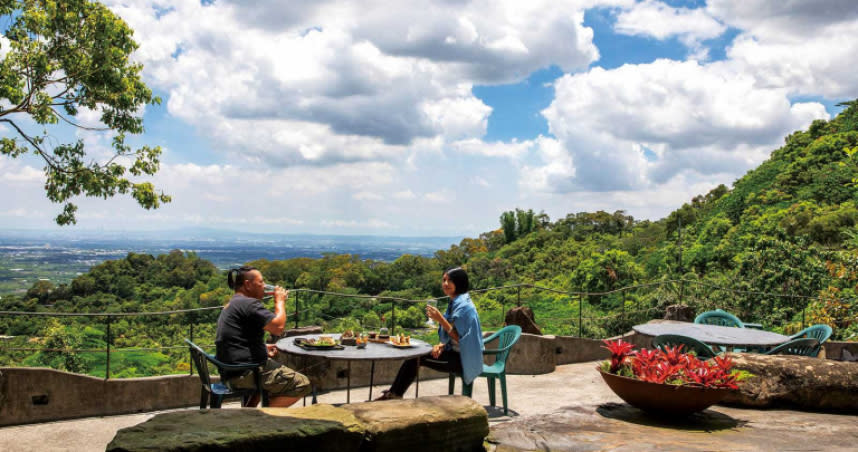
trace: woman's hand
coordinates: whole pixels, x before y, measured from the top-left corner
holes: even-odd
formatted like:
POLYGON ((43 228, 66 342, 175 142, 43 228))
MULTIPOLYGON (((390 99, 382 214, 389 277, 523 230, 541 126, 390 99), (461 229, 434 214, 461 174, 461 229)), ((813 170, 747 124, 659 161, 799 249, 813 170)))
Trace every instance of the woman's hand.
POLYGON ((438 344, 434 345, 431 352, 431 356, 436 359, 440 356, 444 348, 444 344, 438 344))
POLYGON ((426 314, 428 318, 436 322, 440 323, 440 319, 443 319, 443 314, 435 307, 431 305, 426 305, 426 314))

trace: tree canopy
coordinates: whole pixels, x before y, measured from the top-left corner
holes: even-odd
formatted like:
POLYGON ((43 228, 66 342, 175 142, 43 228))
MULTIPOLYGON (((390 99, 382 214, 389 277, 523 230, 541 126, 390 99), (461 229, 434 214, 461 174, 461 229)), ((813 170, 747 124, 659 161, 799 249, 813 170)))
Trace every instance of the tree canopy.
POLYGON ((64 204, 62 211, 54 220, 60 225, 75 224, 77 207, 70 199, 80 195, 105 198, 120 194, 130 194, 144 208, 151 209, 171 200, 164 192, 158 193, 151 182, 130 180, 128 175, 136 177, 155 174, 159 168, 161 148, 145 146, 135 149, 126 143, 126 135, 143 133, 142 110, 147 105, 161 102, 141 80, 142 65, 130 61, 130 55, 137 48, 132 29, 102 4, 85 0, 0 0, 0 17, 9 25, 0 44, 0 123, 8 124, 14 132, 0 139, 0 153, 13 159, 32 152, 44 161, 46 197, 52 202, 64 204), (64 123, 79 129, 111 132, 113 156, 100 163, 87 153, 83 141, 55 144, 48 127, 64 123), (92 127, 78 122, 77 116, 83 109, 99 112, 102 127, 92 127))

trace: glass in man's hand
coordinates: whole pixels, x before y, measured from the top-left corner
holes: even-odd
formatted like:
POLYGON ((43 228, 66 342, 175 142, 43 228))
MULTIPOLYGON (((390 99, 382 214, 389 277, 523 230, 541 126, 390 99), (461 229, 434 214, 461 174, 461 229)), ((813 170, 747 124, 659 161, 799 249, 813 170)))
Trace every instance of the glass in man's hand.
POLYGON ((269 299, 273 298, 275 290, 276 290, 276 286, 272 284, 265 284, 264 287, 264 295, 263 299, 269 299))

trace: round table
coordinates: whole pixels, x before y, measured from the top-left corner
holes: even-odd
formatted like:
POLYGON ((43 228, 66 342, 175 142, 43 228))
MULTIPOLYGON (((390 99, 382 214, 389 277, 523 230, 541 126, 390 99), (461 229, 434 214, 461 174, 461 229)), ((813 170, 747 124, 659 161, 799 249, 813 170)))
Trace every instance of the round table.
MULTIPOLYGON (((358 360, 371 360, 371 369, 369 389, 369 400, 372 400, 372 393, 375 365, 375 361, 382 360, 403 360, 415 358, 419 359, 431 351, 432 346, 424 341, 414 339, 410 339, 412 347, 395 347, 387 343, 369 342, 364 349, 346 345, 341 349, 306 349, 296 344, 296 340, 311 339, 317 339, 321 336, 328 336, 338 340, 341 334, 315 334, 283 338, 277 341, 276 345, 279 351, 297 356, 308 357, 321 357, 331 360, 347 360, 347 403, 350 403, 350 377, 351 361, 358 360)), ((418 373, 416 381, 415 392, 419 395, 419 361, 418 363, 418 373)))
POLYGON ((641 334, 654 337, 665 334, 671 334, 691 337, 707 344, 712 344, 727 347, 763 347, 779 345, 791 339, 787 336, 772 332, 748 328, 742 328, 674 321, 662 321, 632 326, 633 330, 641 334))

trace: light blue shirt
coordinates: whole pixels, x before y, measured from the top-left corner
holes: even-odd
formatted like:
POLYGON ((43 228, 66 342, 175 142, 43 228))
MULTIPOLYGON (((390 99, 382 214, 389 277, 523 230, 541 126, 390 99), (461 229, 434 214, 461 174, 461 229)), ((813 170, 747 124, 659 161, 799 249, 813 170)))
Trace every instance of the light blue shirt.
MULTIPOLYGON (((463 381, 469 385, 483 371, 483 352, 484 348, 481 327, 477 311, 468 293, 458 295, 452 299, 444 315, 445 319, 454 326, 459 336, 458 344, 463 371, 463 381)), ((449 335, 443 328, 439 327, 439 333, 440 342, 446 344, 447 349, 452 347, 452 341, 449 335)))

